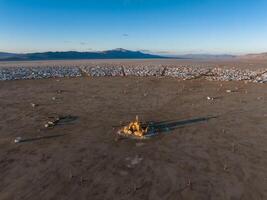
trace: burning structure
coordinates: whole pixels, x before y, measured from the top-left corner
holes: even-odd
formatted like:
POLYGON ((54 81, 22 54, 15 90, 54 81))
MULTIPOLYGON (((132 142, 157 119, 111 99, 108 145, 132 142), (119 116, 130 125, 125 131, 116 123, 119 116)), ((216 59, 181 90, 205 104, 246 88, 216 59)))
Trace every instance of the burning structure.
POLYGON ((140 122, 138 117, 137 115, 135 121, 130 122, 130 123, 122 128, 118 131, 118 134, 125 136, 131 136, 139 138, 145 138, 146 134, 147 135, 149 127, 147 126, 146 126, 140 122))

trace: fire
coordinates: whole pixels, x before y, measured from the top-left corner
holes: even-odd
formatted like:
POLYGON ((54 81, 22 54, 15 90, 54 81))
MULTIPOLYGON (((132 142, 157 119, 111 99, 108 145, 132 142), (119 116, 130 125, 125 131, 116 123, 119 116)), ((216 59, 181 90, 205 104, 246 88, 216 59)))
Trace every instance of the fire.
POLYGON ((129 125, 123 127, 119 132, 121 134, 127 135, 130 136, 144 137, 147 133, 148 131, 148 127, 144 128, 141 123, 138 118, 138 117, 137 115, 135 121, 129 123, 129 125))

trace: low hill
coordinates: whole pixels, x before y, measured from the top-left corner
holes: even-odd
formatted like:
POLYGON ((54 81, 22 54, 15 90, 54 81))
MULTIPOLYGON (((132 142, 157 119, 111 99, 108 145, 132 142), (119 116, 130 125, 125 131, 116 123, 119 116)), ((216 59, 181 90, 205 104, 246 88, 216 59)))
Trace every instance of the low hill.
POLYGON ((249 54, 242 56, 241 56, 238 58, 245 59, 254 59, 265 60, 266 59, 267 61, 267 52, 263 53, 253 54, 249 54))
POLYGON ((180 58, 187 59, 229 59, 237 57, 235 55, 223 54, 185 54, 183 55, 179 55, 180 58))

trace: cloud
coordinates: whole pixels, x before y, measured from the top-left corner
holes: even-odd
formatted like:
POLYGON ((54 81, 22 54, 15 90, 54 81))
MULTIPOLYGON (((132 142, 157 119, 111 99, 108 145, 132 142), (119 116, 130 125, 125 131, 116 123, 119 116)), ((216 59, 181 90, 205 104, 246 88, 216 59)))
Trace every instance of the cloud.
POLYGON ((163 51, 165 50, 158 51, 154 51, 145 49, 141 49, 139 50, 145 53, 149 53, 160 54, 172 54, 175 52, 169 51, 163 51))
POLYGON ((87 45, 89 43, 85 42, 80 42, 80 45, 87 45))
POLYGON ((125 33, 121 35, 124 37, 129 37, 129 34, 125 33))
POLYGON ((140 51, 146 53, 150 53, 152 51, 145 49, 137 49, 140 51))

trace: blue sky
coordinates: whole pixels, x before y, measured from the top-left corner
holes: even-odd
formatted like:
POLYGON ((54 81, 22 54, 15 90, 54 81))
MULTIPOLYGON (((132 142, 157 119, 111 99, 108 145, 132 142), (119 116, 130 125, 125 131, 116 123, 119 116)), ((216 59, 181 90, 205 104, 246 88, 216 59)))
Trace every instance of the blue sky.
POLYGON ((155 52, 176 54, 187 53, 232 53, 237 54, 261 52, 267 51, 267 0, 0 0, 0 51, 16 52, 59 51, 75 50, 80 51, 87 51, 111 49, 119 47, 134 50, 147 50, 155 52))

